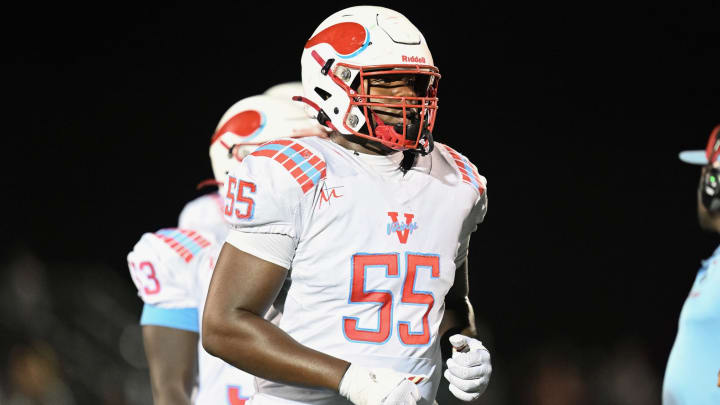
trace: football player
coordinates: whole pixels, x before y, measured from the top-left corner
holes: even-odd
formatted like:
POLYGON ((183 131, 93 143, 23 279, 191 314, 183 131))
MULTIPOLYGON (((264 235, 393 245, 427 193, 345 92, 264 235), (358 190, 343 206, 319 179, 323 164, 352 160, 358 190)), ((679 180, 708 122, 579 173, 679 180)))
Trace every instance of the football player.
MULTIPOLYGON (((199 322, 217 253, 228 231, 228 226, 223 217, 223 203, 219 194, 214 192, 202 196, 188 203, 180 215, 178 228, 162 229, 154 233, 145 233, 128 256, 129 269, 139 295, 145 303, 141 320, 146 355, 148 360, 155 404, 242 404, 254 390, 252 377, 205 352, 199 344, 198 336, 201 331, 199 322)), ((234 104, 222 117, 211 140, 210 156, 216 184, 222 185, 228 169, 236 165, 260 143, 280 137, 298 137, 325 134, 318 124, 308 119, 303 109, 292 102, 268 95, 260 95, 246 98, 234 104)), ((271 318, 279 312, 273 310, 271 318)))
POLYGON ((223 218, 224 203, 221 196, 223 181, 230 167, 239 164, 252 150, 265 141, 288 135, 292 137, 317 136, 325 136, 325 132, 320 129, 316 123, 308 122, 307 118, 300 113, 296 106, 288 105, 293 96, 303 94, 302 82, 284 82, 270 87, 260 96, 239 101, 229 108, 220 119, 211 142, 209 154, 214 177, 198 184, 198 189, 207 186, 216 186, 218 191, 205 194, 187 203, 181 211, 178 224, 180 228, 203 230, 214 234, 219 242, 223 243, 229 226, 223 218), (273 122, 270 129, 264 129, 262 120, 267 118, 268 114, 278 122, 273 122), (268 97, 277 98, 287 103, 272 101, 268 97), (259 114, 251 113, 254 108, 259 114), (276 125, 280 127, 271 128, 276 125))
POLYGON ((318 121, 332 130, 329 138, 281 139, 261 145, 230 172, 224 193, 226 217, 233 225, 216 263, 203 316, 203 346, 210 353, 256 376, 258 389, 252 404, 432 404, 441 378, 441 340, 449 341, 454 348, 445 375, 456 398, 471 402, 485 392, 491 373, 490 354, 476 337, 468 291, 468 250, 470 235, 485 216, 487 205, 486 181, 468 159, 449 146, 433 141, 432 132, 436 116, 439 73, 422 34, 405 16, 388 8, 360 6, 341 10, 324 20, 305 44, 301 59, 304 97, 297 97, 318 121), (288 277, 290 282, 279 326, 262 318, 288 277))
MULTIPOLYGON (((701 405, 720 404, 720 246, 709 258, 703 261, 681 311, 677 335, 667 362, 663 385, 663 405, 701 405)), ((702 166, 701 174, 697 193, 697 207, 699 224, 702 229, 717 234, 720 230, 720 163, 717 159, 720 155, 720 124, 712 131, 705 150, 689 151, 682 151, 679 158, 685 162, 702 166)))

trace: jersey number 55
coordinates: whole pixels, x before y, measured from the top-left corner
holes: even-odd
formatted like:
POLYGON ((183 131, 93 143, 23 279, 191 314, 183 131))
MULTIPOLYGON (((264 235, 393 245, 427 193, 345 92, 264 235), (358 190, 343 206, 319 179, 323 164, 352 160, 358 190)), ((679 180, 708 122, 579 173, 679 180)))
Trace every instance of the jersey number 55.
MULTIPOLYGON (((366 280, 370 268, 384 268, 383 278, 399 278, 399 254, 395 253, 385 254, 361 254, 352 255, 352 272, 349 304, 379 304, 379 326, 375 329, 366 329, 358 327, 359 319, 355 317, 343 317, 343 332, 348 340, 356 342, 379 344, 385 343, 391 337, 392 325, 393 294, 389 290, 365 290, 366 280)), ((422 318, 422 331, 411 331, 409 320, 398 320, 398 334, 402 344, 419 346, 430 344, 430 332, 428 316, 434 304, 434 297, 431 292, 415 291, 415 281, 419 274, 424 273, 422 276, 432 279, 439 279, 439 256, 430 254, 406 253, 406 269, 400 304, 408 304, 417 305, 425 309, 422 318), (427 271, 419 272, 420 268, 427 271)), ((382 276, 374 271, 372 276, 382 276)))

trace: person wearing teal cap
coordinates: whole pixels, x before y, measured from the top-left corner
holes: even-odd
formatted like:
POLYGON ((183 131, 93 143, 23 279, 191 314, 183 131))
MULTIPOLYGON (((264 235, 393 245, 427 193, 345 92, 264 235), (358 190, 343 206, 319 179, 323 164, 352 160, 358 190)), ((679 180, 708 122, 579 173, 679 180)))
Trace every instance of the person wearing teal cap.
MULTIPOLYGON (((663 385, 663 405, 701 405, 720 404, 720 247, 718 247, 709 258, 703 261, 680 314, 677 335, 667 362, 663 385)), ((712 131, 705 150, 693 150, 681 152, 679 157, 684 162, 702 166, 700 182, 698 188, 698 219, 702 230, 720 234, 720 163, 717 159, 720 155, 720 140, 718 136, 720 124, 712 131)))

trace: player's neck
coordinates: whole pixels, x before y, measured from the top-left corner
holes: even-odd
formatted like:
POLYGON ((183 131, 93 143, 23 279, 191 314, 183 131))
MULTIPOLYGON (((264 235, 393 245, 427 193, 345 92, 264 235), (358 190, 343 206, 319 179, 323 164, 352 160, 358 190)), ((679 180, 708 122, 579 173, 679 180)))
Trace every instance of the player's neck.
POLYGON ((329 136, 330 139, 337 144, 347 149, 361 153, 375 155, 387 155, 398 152, 389 148, 388 148, 377 142, 374 142, 370 140, 356 136, 350 135, 349 136, 343 135, 337 132, 332 132, 329 136))

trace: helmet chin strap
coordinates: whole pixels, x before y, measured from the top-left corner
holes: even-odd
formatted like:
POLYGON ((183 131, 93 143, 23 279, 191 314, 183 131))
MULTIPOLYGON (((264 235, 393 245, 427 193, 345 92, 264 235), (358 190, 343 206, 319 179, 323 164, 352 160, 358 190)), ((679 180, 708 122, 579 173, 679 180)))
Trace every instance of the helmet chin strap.
POLYGON ((423 147, 417 150, 422 156, 424 156, 432 152, 434 148, 434 141, 432 135, 432 133, 428 130, 426 124, 422 130, 421 138, 418 143, 423 147))
MULTIPOLYGON (((405 134, 411 133, 418 134, 420 138, 418 143, 421 147, 407 151, 417 153, 424 156, 430 153, 434 148, 434 143, 431 132, 427 128, 427 123, 423 124, 422 133, 418 119, 412 119, 405 129, 405 134)), ((375 135, 384 141, 396 144, 398 140, 405 140, 402 134, 403 130, 403 124, 399 123, 392 125, 385 124, 375 111, 371 110, 373 118, 376 123, 374 129, 375 135)))

